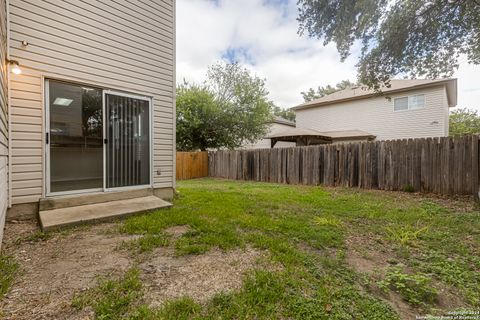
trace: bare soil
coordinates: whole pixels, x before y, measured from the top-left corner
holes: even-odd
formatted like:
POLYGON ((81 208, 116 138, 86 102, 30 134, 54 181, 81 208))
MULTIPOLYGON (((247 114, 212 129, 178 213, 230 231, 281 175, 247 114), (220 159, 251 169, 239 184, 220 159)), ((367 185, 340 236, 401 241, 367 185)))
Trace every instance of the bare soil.
MULTIPOLYGON (((116 227, 115 223, 104 224, 77 229, 69 232, 57 233, 47 240, 41 241, 36 240, 28 241, 22 240, 38 231, 37 225, 29 220, 7 225, 4 241, 4 253, 15 257, 20 265, 20 272, 11 289, 0 303, 0 318, 9 319, 94 319, 91 311, 76 311, 71 306, 72 296, 95 286, 99 277, 120 275, 137 264, 135 258, 129 251, 118 249, 122 242, 133 239, 137 236, 123 235, 110 231, 116 227)), ((265 253, 248 248, 244 250, 225 252, 215 249, 202 255, 177 257, 172 247, 157 249, 146 258, 144 256, 139 267, 142 281, 146 288, 146 301, 154 307, 169 299, 188 295, 200 302, 206 300, 218 292, 234 290, 239 287, 246 271, 256 267, 258 261, 265 253)), ((179 237, 189 229, 183 226, 176 226, 165 231, 174 239, 179 237)))
MULTIPOLYGON (((367 275, 374 281, 382 279, 385 275, 388 268, 394 265, 402 266, 400 260, 391 259, 396 256, 391 248, 387 248, 375 240, 372 235, 366 234, 357 234, 346 239, 347 252, 346 253, 346 261, 348 265, 356 271, 367 275)), ((367 289, 373 291, 374 295, 380 298, 391 306, 401 317, 401 319, 414 319, 425 314, 421 307, 414 307, 406 302, 400 295, 392 291, 387 294, 378 288, 374 282, 367 289)), ((453 289, 445 286, 437 282, 432 283, 438 289, 438 300, 436 304, 437 308, 441 310, 452 310, 460 308, 465 305, 465 303, 453 289)))

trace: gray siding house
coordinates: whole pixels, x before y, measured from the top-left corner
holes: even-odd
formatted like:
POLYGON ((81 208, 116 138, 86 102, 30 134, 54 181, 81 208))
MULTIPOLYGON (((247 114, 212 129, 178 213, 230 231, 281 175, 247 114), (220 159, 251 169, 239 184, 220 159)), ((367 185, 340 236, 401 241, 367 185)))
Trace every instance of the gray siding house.
POLYGON ((93 217, 81 216, 83 207, 101 203, 132 199, 132 204, 120 204, 130 212, 160 207, 159 198, 168 199, 172 197, 175 184, 175 0, 112 1, 108 0, 71 0, 57 1, 35 0, 0 0, 1 34, 8 41, 2 41, 2 53, 3 60, 1 81, 0 146, 1 208, 9 207, 7 217, 30 216, 39 212, 42 226, 47 229, 54 224, 52 218, 66 216, 57 225, 87 220, 93 217), (18 66, 21 74, 6 71, 18 66), (146 204, 150 199, 152 204, 135 207, 134 202, 146 204), (6 97, 5 86, 8 86, 8 104, 6 97), (79 207, 66 213, 74 205, 79 207))

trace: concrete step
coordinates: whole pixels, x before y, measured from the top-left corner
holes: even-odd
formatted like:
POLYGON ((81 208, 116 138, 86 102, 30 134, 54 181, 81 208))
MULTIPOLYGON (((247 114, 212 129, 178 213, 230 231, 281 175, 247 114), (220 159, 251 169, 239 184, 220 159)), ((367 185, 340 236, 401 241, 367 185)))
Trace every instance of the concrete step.
POLYGON ((154 196, 148 196, 131 199, 120 200, 91 204, 47 210, 43 210, 39 212, 40 223, 43 231, 50 231, 64 227, 109 220, 161 208, 167 208, 172 206, 172 204, 154 196))
POLYGON ((92 193, 81 195, 73 195, 59 196, 44 198, 39 201, 39 211, 57 209, 98 203, 137 198, 153 195, 153 188, 145 188, 143 189, 138 189, 126 191, 120 191, 104 192, 92 193))

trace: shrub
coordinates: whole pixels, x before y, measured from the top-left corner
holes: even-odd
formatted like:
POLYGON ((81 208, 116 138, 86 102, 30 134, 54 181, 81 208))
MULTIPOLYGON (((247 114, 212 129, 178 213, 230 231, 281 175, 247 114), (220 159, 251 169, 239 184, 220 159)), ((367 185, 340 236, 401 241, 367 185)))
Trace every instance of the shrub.
POLYGON ((423 274, 407 274, 402 272, 401 268, 397 267, 393 267, 388 270, 385 279, 378 282, 378 286, 385 291, 392 290, 400 294, 404 300, 413 305, 432 304, 437 298, 437 290, 430 286, 431 281, 430 278, 423 274))

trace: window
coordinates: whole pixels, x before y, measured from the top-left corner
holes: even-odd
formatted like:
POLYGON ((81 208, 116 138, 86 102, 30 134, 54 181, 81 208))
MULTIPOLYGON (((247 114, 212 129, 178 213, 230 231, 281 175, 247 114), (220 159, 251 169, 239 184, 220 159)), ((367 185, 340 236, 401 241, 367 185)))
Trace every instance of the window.
POLYGON ((411 110, 420 109, 424 107, 425 105, 425 97, 424 93, 419 95, 415 95, 406 97, 396 98, 394 100, 394 111, 400 111, 411 110))

